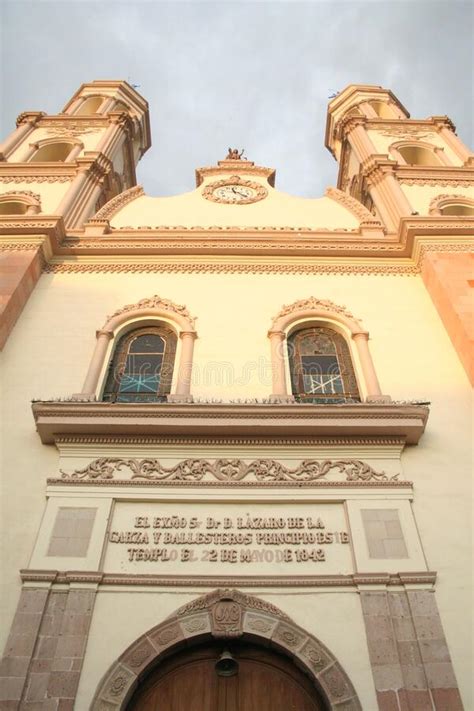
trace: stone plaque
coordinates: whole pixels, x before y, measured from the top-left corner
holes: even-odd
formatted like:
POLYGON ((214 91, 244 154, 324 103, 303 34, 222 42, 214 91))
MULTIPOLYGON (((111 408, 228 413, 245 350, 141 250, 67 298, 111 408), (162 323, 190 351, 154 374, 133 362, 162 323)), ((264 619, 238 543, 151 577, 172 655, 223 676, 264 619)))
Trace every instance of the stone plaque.
POLYGON ((110 573, 135 573, 200 576, 206 575, 301 575, 346 574, 353 572, 351 561, 350 543, 342 504, 336 503, 319 504, 195 503, 147 503, 123 502, 116 505, 108 536, 104 570, 110 573))

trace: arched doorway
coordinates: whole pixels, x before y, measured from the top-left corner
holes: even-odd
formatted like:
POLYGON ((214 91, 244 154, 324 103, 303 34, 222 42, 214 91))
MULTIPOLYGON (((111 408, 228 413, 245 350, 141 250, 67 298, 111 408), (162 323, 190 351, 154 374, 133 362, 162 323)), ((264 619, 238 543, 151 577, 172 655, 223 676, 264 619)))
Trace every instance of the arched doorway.
POLYGON ((355 689, 339 662, 319 640, 294 623, 283 611, 265 600, 234 589, 217 589, 182 606, 174 614, 143 634, 130 645, 112 665, 101 680, 91 704, 90 711, 209 711, 343 711, 362 711, 355 689), (215 664, 223 650, 229 650, 239 664, 238 678, 227 685, 221 684, 215 673, 215 664), (218 705, 222 686, 229 706, 209 706, 205 688, 215 686, 218 705), (160 707, 155 699, 171 693, 172 706, 160 707), (261 705, 252 707, 250 700, 256 693, 261 705), (184 689, 177 691, 181 695, 174 705, 173 694, 182 685, 184 689), (279 690, 286 704, 278 707, 279 697, 275 690, 279 690), (184 696, 185 706, 176 705, 184 696), (274 704, 265 706, 268 697, 274 704))
POLYGON ((159 665, 138 687, 126 707, 126 711, 326 711, 327 707, 312 681, 291 660, 275 651, 249 643, 235 641, 230 644, 214 643, 202 645, 194 649, 178 652, 159 665))

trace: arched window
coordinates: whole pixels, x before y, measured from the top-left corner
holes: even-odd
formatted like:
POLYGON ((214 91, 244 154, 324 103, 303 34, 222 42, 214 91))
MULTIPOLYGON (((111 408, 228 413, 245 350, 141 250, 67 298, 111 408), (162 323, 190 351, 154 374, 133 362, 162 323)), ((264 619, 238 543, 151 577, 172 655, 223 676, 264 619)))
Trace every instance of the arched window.
POLYGON ((175 333, 167 326, 161 324, 156 327, 147 327, 139 328, 125 334, 118 342, 110 363, 102 400, 116 402, 155 402, 166 401, 166 397, 170 392, 176 351, 177 339, 175 333))
POLYGON ((38 147, 36 151, 30 159, 30 162, 57 162, 59 161, 64 162, 69 158, 71 153, 76 146, 76 144, 72 142, 57 142, 51 142, 38 147))
POLYGON ((25 203, 17 201, 11 200, 9 201, 4 201, 0 202, 0 214, 5 215, 22 215, 26 214, 29 206, 25 203))
POLYGON ((95 114, 104 102, 104 97, 100 96, 91 96, 84 101, 79 107, 75 113, 77 115, 88 115, 95 114))
POLYGON ((372 107, 378 117, 384 119, 391 119, 395 117, 394 111, 391 106, 384 102, 375 100, 372 100, 367 103, 372 107))
POLYGON ((325 404, 344 402, 351 400, 360 401, 360 396, 348 346, 343 336, 332 329, 320 326, 297 329, 287 339, 292 392, 297 400, 325 404))
POLYGON ((33 215, 39 213, 41 210, 41 200, 39 195, 30 191, 23 191, 10 191, 0 195, 0 215, 33 215))
POLYGON ((470 217, 474 216, 474 199, 466 196, 453 194, 441 194, 432 199, 429 208, 429 214, 435 216, 449 216, 470 217))
POLYGON ((474 216, 474 206, 466 204, 458 203, 452 203, 441 207, 440 211, 442 215, 451 216, 474 216))

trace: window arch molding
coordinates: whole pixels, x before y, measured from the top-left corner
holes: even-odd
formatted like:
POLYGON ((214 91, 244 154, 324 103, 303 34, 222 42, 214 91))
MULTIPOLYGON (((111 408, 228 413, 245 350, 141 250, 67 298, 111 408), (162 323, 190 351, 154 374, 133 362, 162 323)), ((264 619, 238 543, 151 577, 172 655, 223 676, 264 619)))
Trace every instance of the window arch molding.
POLYGON ((274 319, 268 334, 270 340, 272 369, 273 389, 272 397, 276 399, 291 399, 290 374, 287 353, 287 338, 303 327, 321 326, 331 329, 344 337, 352 355, 356 356, 357 363, 353 363, 355 375, 358 381, 360 391, 365 393, 367 400, 385 400, 390 399, 382 394, 369 349, 369 334, 362 325, 347 309, 328 300, 322 300, 312 297, 284 306, 274 319))
POLYGON ((195 328, 195 320, 185 307, 156 295, 148 299, 144 299, 134 304, 126 305, 107 318, 103 327, 96 332, 96 344, 80 397, 90 398, 97 397, 100 383, 104 383, 108 365, 121 338, 131 331, 147 327, 166 326, 176 333, 178 346, 172 383, 172 389, 168 399, 177 401, 190 399, 191 377, 194 345, 197 335, 195 328))
POLYGON ((27 155, 23 157, 23 162, 53 162, 57 161, 66 162, 71 162, 75 160, 84 148, 84 144, 79 140, 74 137, 65 136, 67 137, 54 137, 40 140, 29 145, 29 150, 27 155), (46 152, 49 146, 53 151, 54 146, 70 146, 69 153, 63 152, 63 158, 49 158, 38 160, 38 154, 46 152))
POLYGON ((423 167, 436 167, 442 165, 451 166, 452 164, 445 154, 444 148, 424 141, 415 140, 401 140, 390 145, 389 150, 392 157, 401 165, 415 165, 423 167), (402 154, 404 148, 415 149, 422 149, 429 152, 433 157, 433 163, 409 163, 402 154))
POLYGON ((30 191, 10 191, 0 195, 0 215, 19 215, 17 214, 31 215, 38 214, 41 210, 41 199, 39 195, 30 191), (15 209, 11 211, 8 208, 8 204, 17 205, 19 209, 15 209))
POLYGON ((456 216, 465 217, 470 215, 474 215, 474 199, 458 194, 445 194, 441 195, 438 195, 431 200, 429 207, 429 215, 434 216, 456 216), (445 212, 446 208, 454 207, 458 207, 458 206, 464 210, 457 213, 453 211, 445 212))

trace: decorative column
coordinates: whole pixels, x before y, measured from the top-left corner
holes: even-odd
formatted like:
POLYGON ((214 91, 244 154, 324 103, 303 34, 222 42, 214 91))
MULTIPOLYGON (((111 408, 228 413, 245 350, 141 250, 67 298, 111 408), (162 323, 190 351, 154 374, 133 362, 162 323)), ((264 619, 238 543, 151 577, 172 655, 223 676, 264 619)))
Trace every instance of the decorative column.
POLYGON ((181 352, 176 390, 175 394, 167 398, 171 401, 190 400, 192 366, 193 360, 194 343, 197 336, 196 331, 183 331, 180 333, 181 345, 181 352))
POLYGON ((61 215, 66 219, 73 205, 82 191, 87 181, 88 177, 89 164, 80 166, 79 171, 71 183, 69 188, 55 210, 55 213, 61 215))
POLYGON ((108 113, 110 124, 97 144, 96 151, 101 152, 107 155, 107 157, 111 158, 120 140, 126 136, 130 129, 131 124, 131 120, 127 113, 121 111, 108 113))
POLYGON ((362 331, 361 332, 353 333, 352 337, 355 343, 366 387, 367 395, 367 401, 390 401, 390 397, 382 395, 381 389, 376 374, 368 344, 369 335, 368 332, 362 331))
POLYGON ((365 160, 375 153, 375 147, 369 137, 365 128, 367 118, 359 116, 350 116, 343 120, 341 124, 341 138, 345 136, 354 150, 359 161, 361 162, 365 160))
POLYGON ((283 355, 284 344, 286 339, 286 334, 282 331, 269 331, 268 336, 270 339, 271 354, 272 376, 273 389, 272 398, 288 398, 285 368, 285 363, 283 355))
POLYGON ((413 211, 409 202, 393 174, 394 164, 386 155, 376 155, 364 162, 362 166, 363 173, 367 183, 369 192, 385 224, 390 231, 397 231, 399 223, 401 217, 411 215, 413 211))
POLYGON ((76 397, 87 396, 91 396, 95 395, 99 379, 107 352, 110 340, 114 338, 114 332, 107 330, 98 330, 96 334, 97 339, 95 348, 82 390, 76 397))
POLYGON ((464 164, 473 156, 472 152, 469 149, 459 138, 455 133, 455 127, 447 116, 438 117, 432 117, 435 122, 439 133, 446 143, 455 153, 464 164))
POLYGON ((21 113, 17 119, 17 128, 0 146, 0 160, 6 160, 7 158, 28 135, 33 131, 38 120, 45 116, 44 112, 32 112, 30 113, 21 113))

